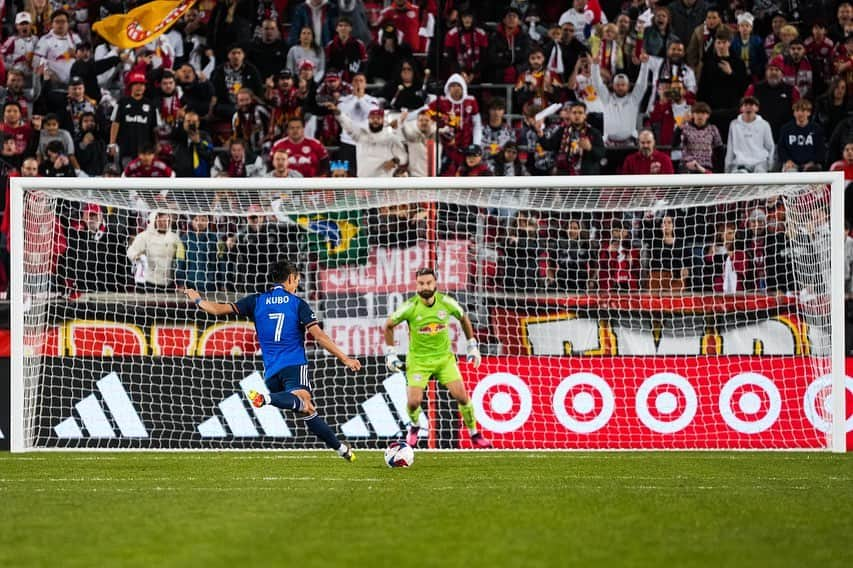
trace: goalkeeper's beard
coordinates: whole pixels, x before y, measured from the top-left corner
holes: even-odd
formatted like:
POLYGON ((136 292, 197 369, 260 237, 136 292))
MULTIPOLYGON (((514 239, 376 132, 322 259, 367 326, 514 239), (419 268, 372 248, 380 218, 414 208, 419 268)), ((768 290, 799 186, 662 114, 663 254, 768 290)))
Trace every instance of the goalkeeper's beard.
POLYGON ((436 292, 435 288, 432 290, 424 290, 418 291, 418 295, 424 300, 428 300, 432 298, 436 292))

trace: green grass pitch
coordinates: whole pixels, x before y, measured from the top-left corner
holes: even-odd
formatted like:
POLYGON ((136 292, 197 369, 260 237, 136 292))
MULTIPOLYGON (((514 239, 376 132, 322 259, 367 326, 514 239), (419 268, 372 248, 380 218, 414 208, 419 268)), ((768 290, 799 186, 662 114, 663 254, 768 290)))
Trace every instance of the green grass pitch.
POLYGON ((850 566, 853 562, 853 456, 822 453, 535 453, 417 453, 415 466, 405 471, 385 468, 379 452, 362 451, 353 465, 327 452, 209 453, 43 453, 0 456, 0 566, 302 566, 524 567, 543 566, 850 566))

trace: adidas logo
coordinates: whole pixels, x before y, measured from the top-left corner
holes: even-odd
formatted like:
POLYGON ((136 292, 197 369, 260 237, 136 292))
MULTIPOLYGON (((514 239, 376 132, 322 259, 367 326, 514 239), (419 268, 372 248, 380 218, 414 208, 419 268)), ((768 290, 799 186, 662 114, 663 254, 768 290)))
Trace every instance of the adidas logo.
MULTIPOLYGON (((361 404, 365 415, 377 437, 396 437, 407 427, 410 422, 407 411, 406 382, 402 372, 396 372, 383 381, 383 386, 400 420, 395 417, 386 401, 385 396, 381 393, 377 393, 361 404)), ((342 433, 348 438, 370 437, 371 433, 363 417, 358 415, 349 420, 341 426, 342 433)), ((426 413, 422 412, 418 421, 420 426, 419 437, 428 437, 428 422, 426 413)))
MULTIPOLYGON (((270 437, 283 438, 292 436, 281 411, 275 407, 268 405, 258 408, 253 407, 248 400, 248 393, 251 389, 266 394, 270 394, 261 376, 257 371, 240 381, 241 393, 235 393, 220 402, 218 407, 232 437, 258 437, 262 435, 270 437), (260 427, 260 432, 246 408, 247 403, 254 414, 260 427)), ((218 416, 214 415, 198 425, 198 431, 202 438, 221 438, 230 436, 218 416)))
MULTIPOLYGON (((116 373, 111 373, 98 381, 96 385, 99 393, 122 437, 129 438, 148 438, 148 433, 121 382, 116 373)), ((94 438, 116 438, 116 432, 95 392, 75 404, 75 408, 87 433, 85 437, 74 415, 55 425, 54 430, 59 439, 70 439, 87 437, 94 438)))

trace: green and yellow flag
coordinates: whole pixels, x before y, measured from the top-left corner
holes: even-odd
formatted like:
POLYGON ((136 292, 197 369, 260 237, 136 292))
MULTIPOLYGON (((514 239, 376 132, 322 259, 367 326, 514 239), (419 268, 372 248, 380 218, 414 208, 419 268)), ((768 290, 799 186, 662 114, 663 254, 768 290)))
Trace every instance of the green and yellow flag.
POLYGON ((143 46, 169 30, 178 20, 185 13, 195 4, 197 0, 156 0, 140 6, 127 13, 110 16, 95 23, 92 28, 108 42, 122 49, 129 49, 143 46))
POLYGON ((368 254, 368 245, 366 231, 362 223, 360 211, 317 214, 296 217, 297 224, 302 228, 310 251, 317 255, 317 259, 321 267, 330 268, 346 264, 361 263, 366 262, 368 254))

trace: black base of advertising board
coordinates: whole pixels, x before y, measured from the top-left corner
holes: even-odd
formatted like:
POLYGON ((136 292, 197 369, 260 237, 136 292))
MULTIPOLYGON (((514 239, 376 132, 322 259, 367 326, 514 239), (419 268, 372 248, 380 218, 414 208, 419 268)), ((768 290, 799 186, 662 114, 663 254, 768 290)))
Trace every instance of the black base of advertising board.
MULTIPOLYGON (((116 357, 112 358, 44 358, 42 386, 33 423, 36 447, 79 448, 198 449, 318 449, 326 447, 303 424, 295 413, 266 407, 257 413, 244 394, 261 380, 263 367, 259 357, 225 358, 116 357)), ((358 448, 384 448, 391 441, 405 435, 405 384, 402 375, 389 375, 381 357, 361 358, 364 368, 358 373, 351 373, 331 357, 311 357, 309 376, 316 406, 335 432, 358 448)), ((461 423, 455 405, 446 390, 440 387, 430 404, 433 448, 457 448, 461 423)))

